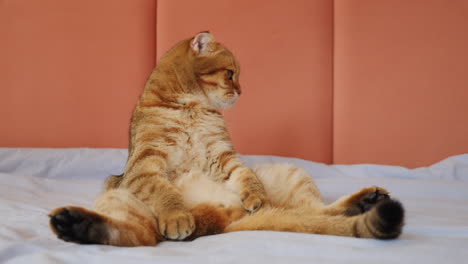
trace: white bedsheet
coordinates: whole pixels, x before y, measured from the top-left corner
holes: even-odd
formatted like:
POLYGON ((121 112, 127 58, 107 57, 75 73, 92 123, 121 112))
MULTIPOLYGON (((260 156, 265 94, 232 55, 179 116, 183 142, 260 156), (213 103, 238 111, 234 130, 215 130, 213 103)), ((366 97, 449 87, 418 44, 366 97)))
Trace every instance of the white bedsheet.
POLYGON ((289 162, 305 168, 314 179, 328 202, 366 186, 377 185, 390 189, 392 195, 400 200, 406 208, 406 226, 399 240, 385 241, 281 232, 239 232, 200 238, 191 242, 165 242, 155 247, 124 248, 108 246, 79 245, 58 240, 48 228, 48 214, 51 209, 66 205, 90 206, 101 188, 103 179, 108 175, 121 173, 126 160, 127 151, 119 149, 14 149, 0 148, 0 263, 25 263, 29 264, 52 263, 207 263, 401 263, 468 263, 468 154, 451 157, 429 167, 412 170, 393 166, 369 165, 336 165, 332 166, 296 159, 265 156, 243 156, 244 161, 250 166, 267 162, 289 162))

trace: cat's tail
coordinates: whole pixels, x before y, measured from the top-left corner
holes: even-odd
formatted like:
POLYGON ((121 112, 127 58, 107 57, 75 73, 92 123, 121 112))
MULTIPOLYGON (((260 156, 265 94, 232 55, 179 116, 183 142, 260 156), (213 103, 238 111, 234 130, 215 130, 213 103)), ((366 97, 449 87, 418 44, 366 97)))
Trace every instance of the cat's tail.
POLYGON ((234 221, 238 220, 247 215, 247 213, 244 208, 237 206, 225 207, 218 207, 208 204, 200 204, 190 209, 195 221, 195 229, 193 233, 188 237, 183 240, 189 241, 193 240, 199 237, 224 233, 224 230, 234 221))
POLYGON ((310 209, 290 209, 264 208, 254 214, 246 216, 238 221, 234 222, 226 228, 225 232, 252 230, 262 230, 283 231, 307 233, 354 237, 385 239, 393 239, 398 237, 401 233, 404 222, 404 210, 400 202, 390 199, 379 202, 371 209, 365 213, 354 216, 346 216, 342 215, 334 216, 319 214, 310 209))

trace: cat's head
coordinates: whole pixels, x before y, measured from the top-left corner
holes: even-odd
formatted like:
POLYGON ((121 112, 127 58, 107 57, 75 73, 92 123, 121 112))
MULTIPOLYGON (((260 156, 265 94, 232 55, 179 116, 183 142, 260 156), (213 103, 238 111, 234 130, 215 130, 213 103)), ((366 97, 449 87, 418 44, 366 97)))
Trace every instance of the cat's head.
POLYGON ((207 32, 203 32, 198 34, 189 41, 190 48, 193 58, 192 62, 194 75, 199 86, 211 105, 216 108, 227 108, 234 104, 241 93, 239 78, 240 69, 238 64, 232 53, 222 45, 214 40, 213 36, 207 32))

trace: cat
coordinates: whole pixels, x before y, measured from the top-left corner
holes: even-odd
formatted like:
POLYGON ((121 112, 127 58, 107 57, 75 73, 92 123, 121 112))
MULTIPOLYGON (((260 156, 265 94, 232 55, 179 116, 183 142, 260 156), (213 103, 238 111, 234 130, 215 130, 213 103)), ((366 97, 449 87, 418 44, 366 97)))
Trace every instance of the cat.
POLYGON ((51 230, 62 240, 85 244, 103 244, 121 246, 144 246, 155 245, 164 240, 192 240, 200 236, 244 230, 271 230, 383 239, 396 238, 401 234, 404 218, 404 211, 401 203, 390 198, 387 190, 374 186, 365 188, 356 193, 344 197, 329 205, 323 204, 319 191, 312 180, 303 169, 286 164, 264 165, 253 170, 244 165, 233 148, 224 120, 219 110, 233 105, 241 94, 239 81, 240 67, 232 53, 222 45, 208 32, 202 32, 191 38, 181 41, 164 55, 150 76, 133 113, 130 128, 129 156, 123 174, 109 177, 104 184, 104 190, 95 202, 93 210, 72 206, 58 208, 49 213, 51 230))

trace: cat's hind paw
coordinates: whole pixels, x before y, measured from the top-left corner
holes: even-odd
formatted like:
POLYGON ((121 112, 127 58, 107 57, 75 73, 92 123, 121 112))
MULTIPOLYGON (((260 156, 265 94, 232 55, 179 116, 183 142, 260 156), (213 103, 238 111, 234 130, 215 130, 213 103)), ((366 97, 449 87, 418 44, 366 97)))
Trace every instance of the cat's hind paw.
POLYGON ((105 244, 108 236, 104 222, 101 216, 91 211, 78 207, 69 206, 67 207, 58 208, 49 213, 50 221, 50 229, 56 234, 58 238, 68 242, 72 242, 82 244, 105 244))
POLYGON ((368 211, 376 205, 379 201, 386 200, 390 198, 389 193, 386 189, 376 186, 374 186, 365 188, 354 194, 349 198, 349 206, 347 210, 343 213, 348 216, 358 215, 364 213, 368 211))

